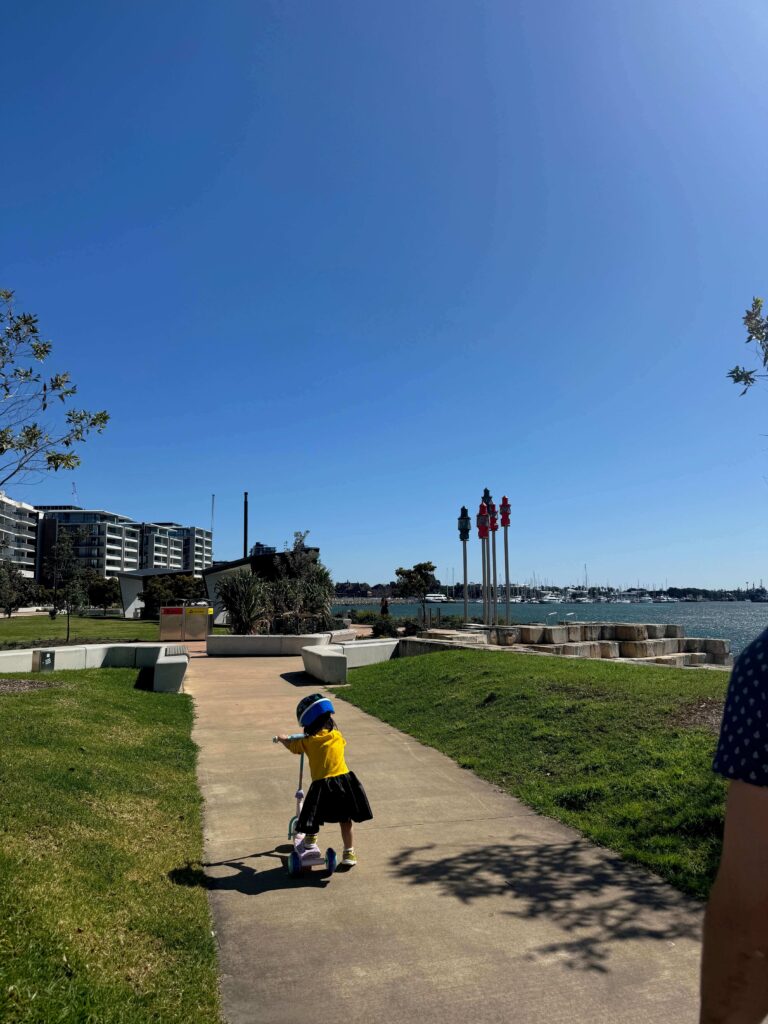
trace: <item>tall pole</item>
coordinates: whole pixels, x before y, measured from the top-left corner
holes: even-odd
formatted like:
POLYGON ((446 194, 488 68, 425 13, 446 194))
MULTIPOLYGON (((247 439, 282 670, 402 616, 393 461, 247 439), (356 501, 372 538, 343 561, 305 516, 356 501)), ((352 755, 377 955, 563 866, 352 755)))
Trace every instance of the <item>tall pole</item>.
POLYGON ((464 618, 465 624, 468 620, 468 590, 467 567, 467 542, 465 538, 462 543, 463 549, 463 563, 464 585, 463 589, 464 609, 464 618))
POLYGON ((244 494, 243 521, 243 558, 248 558, 248 493, 246 490, 244 494))
POLYGON ((505 570, 506 592, 506 612, 505 619, 506 625, 510 625, 510 588, 509 565, 508 536, 508 531, 510 523, 510 517, 511 507, 509 503, 508 498, 504 496, 500 505, 501 523, 504 533, 504 550, 505 570))
POLYGON ((483 615, 484 625, 488 624, 489 603, 488 596, 488 575, 489 571, 488 538, 488 531, 489 517, 486 503, 481 501, 477 518, 478 536, 481 542, 482 566, 483 615))
POLYGON ((464 588, 463 592, 464 602, 464 622, 468 622, 468 587, 467 564, 467 543, 471 528, 471 521, 466 507, 462 505, 458 520, 459 536, 462 543, 463 551, 463 556, 464 588))
POLYGON ((490 538, 492 550, 492 586, 491 590, 492 598, 492 625, 498 625, 498 599, 497 576, 496 541, 496 533, 498 529, 497 511, 495 503, 491 502, 489 510, 490 514, 490 538))

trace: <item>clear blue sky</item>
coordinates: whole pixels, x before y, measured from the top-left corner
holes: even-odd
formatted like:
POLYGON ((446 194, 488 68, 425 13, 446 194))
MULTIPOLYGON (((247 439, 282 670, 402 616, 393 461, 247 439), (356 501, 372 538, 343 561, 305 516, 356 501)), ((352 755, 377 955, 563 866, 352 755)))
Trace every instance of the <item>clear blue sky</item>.
MULTIPOLYGON (((75 480, 82 504, 142 517, 208 524, 211 492, 217 494, 215 557, 236 557, 241 551, 241 493, 251 492, 251 539, 280 545, 297 529, 307 529, 337 579, 387 580, 397 566, 431 558, 444 578, 461 565, 455 519, 463 502, 475 513, 482 487, 511 497, 513 575, 568 583, 583 576, 615 583, 734 585, 768 575, 768 390, 741 399, 724 373, 748 356, 740 319, 753 294, 768 294, 765 230, 768 13, 762 0, 663 0, 338 2, 31 2, 4 7, 0 89, 3 135, 0 169, 0 278, 55 343, 55 363, 72 371, 85 407, 110 409, 109 432, 86 446, 75 480)), ((42 503, 70 501, 73 475, 58 474, 32 486, 7 486, 10 495, 42 503)), ((472 540, 473 577, 479 573, 478 544, 472 540)))

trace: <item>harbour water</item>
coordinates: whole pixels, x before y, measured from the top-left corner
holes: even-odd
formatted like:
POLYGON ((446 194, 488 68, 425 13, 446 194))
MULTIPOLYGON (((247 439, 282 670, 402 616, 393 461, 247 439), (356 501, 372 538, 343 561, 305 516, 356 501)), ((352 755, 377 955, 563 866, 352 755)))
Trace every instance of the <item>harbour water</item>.
MULTIPOLYGON (((733 654, 738 654, 745 646, 768 626, 768 603, 732 602, 681 602, 665 604, 577 604, 573 603, 553 604, 511 604, 510 609, 511 623, 547 622, 551 624, 567 618, 573 621, 586 621, 672 623, 681 625, 688 636, 716 637, 731 640, 733 654)), ((446 602, 427 606, 431 611, 433 624, 437 623, 438 615, 463 615, 463 602, 446 602)), ((414 603, 390 602, 390 616, 415 619, 420 616, 421 606, 414 603)), ((351 602, 334 605, 335 613, 341 615, 351 608, 361 611, 378 612, 379 602, 351 602)), ((469 609, 470 617, 482 617, 482 605, 470 602, 469 609)), ((505 605, 499 604, 499 621, 504 622, 505 605)))

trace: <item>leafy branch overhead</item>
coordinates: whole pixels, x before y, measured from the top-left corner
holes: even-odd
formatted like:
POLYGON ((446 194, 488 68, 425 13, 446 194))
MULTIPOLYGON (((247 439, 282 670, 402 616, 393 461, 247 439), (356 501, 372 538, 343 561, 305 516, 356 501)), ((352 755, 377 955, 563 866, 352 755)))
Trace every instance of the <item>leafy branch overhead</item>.
POLYGON ((56 411, 67 404, 78 392, 67 372, 45 375, 40 367, 51 355, 52 344, 40 338, 37 316, 13 311, 13 291, 0 290, 0 487, 16 475, 26 476, 46 470, 73 469, 80 465, 80 457, 75 449, 92 432, 102 433, 110 419, 107 411, 91 412, 70 407, 57 416, 56 411))
MULTIPOLYGON (((759 349, 763 367, 768 369, 768 317, 763 317, 763 298, 754 297, 751 308, 747 309, 743 318, 743 322, 747 330, 747 344, 755 342, 759 349)), ((766 378, 766 374, 737 365, 727 373, 735 384, 743 385, 742 396, 756 383, 758 378, 766 378)))

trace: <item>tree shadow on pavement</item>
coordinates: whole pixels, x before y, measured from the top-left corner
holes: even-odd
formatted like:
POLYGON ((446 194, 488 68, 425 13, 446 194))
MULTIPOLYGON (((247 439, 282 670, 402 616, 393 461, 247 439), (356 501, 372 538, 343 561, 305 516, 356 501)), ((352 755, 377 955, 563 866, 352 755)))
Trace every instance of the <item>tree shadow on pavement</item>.
POLYGON ((560 961, 568 969, 608 973, 610 957, 617 944, 629 941, 673 944, 678 940, 699 940, 701 923, 699 905, 645 871, 583 841, 544 844, 531 842, 525 836, 513 836, 508 844, 495 844, 435 859, 436 844, 405 849, 390 860, 395 873, 413 885, 434 885, 445 894, 468 904, 486 897, 509 897, 510 908, 501 912, 521 920, 549 920, 565 933, 562 939, 528 951, 526 959, 538 961, 560 961))
POLYGON ((167 875, 174 884, 191 887, 196 886, 212 891, 235 891, 251 896, 284 889, 290 889, 302 884, 322 887, 328 883, 328 877, 320 872, 306 871, 297 878, 289 876, 286 869, 287 854, 292 847, 288 845, 276 849, 248 854, 242 857, 202 864, 187 863, 184 867, 172 869, 167 875), (258 870, 249 862, 261 858, 275 858, 279 863, 267 870, 258 870), (206 868, 232 868, 232 872, 225 875, 211 875, 206 868))

